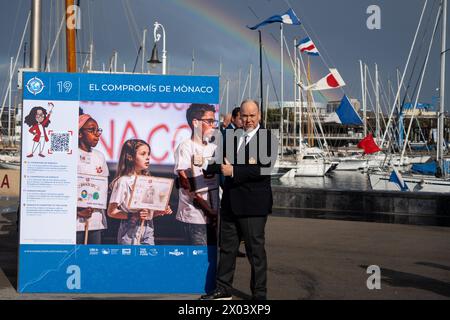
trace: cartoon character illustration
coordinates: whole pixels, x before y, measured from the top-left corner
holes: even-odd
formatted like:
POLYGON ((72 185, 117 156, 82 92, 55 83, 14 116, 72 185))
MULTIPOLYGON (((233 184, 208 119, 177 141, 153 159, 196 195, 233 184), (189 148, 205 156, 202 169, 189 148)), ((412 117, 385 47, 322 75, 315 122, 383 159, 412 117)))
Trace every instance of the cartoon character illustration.
POLYGON ((46 157, 43 153, 45 143, 49 141, 46 130, 50 123, 50 116, 52 112, 54 106, 51 102, 47 104, 51 108, 47 115, 47 111, 44 107, 40 106, 33 107, 30 112, 25 118, 24 122, 30 127, 29 131, 33 136, 33 145, 31 153, 27 155, 28 158, 32 157, 39 146, 39 157, 46 157))

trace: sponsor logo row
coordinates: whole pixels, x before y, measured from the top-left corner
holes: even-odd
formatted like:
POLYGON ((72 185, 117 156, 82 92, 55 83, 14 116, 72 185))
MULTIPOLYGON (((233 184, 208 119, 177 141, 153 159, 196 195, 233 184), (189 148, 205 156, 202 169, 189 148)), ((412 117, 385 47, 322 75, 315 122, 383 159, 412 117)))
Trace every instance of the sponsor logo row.
POLYGON ((153 257, 158 256, 171 256, 175 257, 190 256, 204 256, 208 254, 206 249, 198 249, 176 248, 156 248, 144 247, 141 246, 133 248, 89 248, 88 251, 90 256, 115 256, 119 255, 124 256, 149 256, 153 257))

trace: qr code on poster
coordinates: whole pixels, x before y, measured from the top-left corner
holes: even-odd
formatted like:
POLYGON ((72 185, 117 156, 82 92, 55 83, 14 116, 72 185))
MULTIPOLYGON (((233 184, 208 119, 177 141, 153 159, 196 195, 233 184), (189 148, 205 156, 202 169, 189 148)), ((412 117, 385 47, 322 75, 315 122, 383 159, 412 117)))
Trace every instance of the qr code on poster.
POLYGON ((56 152, 63 153, 71 153, 70 145, 71 137, 71 133, 69 132, 50 132, 50 142, 51 146, 49 151, 52 153, 56 152))

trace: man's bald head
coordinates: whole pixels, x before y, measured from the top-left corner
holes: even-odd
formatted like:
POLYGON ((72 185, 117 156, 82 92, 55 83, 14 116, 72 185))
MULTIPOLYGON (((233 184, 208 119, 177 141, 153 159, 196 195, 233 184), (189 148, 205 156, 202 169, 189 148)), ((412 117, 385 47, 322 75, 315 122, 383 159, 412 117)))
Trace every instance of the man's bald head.
POLYGON ((241 107, 241 118, 243 122, 243 127, 245 131, 250 131, 256 128, 261 120, 261 116, 259 106, 257 102, 249 99, 250 100, 244 100, 241 104, 240 109, 241 107))

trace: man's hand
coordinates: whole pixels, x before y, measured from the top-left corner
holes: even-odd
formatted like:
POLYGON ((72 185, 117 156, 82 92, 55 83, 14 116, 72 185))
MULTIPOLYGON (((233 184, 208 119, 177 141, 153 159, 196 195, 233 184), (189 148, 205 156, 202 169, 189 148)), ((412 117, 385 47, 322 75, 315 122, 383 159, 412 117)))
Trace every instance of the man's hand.
POLYGON ((229 161, 225 158, 224 157, 225 164, 222 164, 221 167, 221 171, 224 176, 233 176, 233 167, 229 161))
POLYGON ((152 210, 144 209, 139 211, 139 215, 141 220, 152 220, 153 218, 153 212, 152 210))
POLYGON ((205 215, 211 218, 212 217, 217 216, 217 213, 214 211, 206 200, 204 200, 200 194, 196 193, 194 196, 193 203, 195 207, 199 208, 203 211, 205 215))
POLYGON ((190 191, 191 188, 189 180, 185 172, 183 171, 179 171, 179 178, 180 186, 184 189, 188 191, 190 191))
POLYGON ((154 215, 153 216, 154 218, 159 216, 163 216, 172 214, 173 212, 170 206, 166 206, 168 207, 163 211, 154 211, 154 215))

